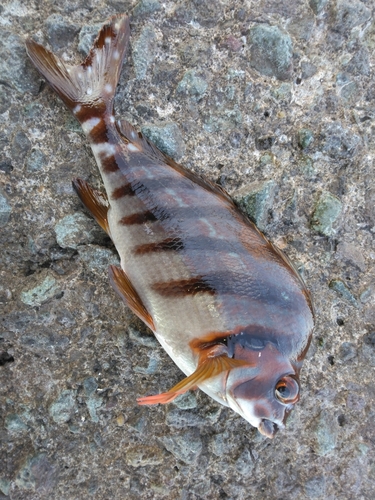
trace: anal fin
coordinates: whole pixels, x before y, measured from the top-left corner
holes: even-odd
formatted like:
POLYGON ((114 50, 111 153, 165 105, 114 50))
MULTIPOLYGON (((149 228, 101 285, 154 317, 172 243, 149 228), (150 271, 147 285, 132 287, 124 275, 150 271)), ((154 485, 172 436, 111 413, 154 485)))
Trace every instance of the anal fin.
POLYGON ((129 279, 123 270, 117 266, 111 265, 108 270, 110 282, 114 289, 122 299, 127 306, 152 330, 155 331, 155 326, 151 316, 142 302, 142 301, 129 279))
POLYGON ((228 357, 227 354, 223 354, 210 356, 210 354, 205 353, 204 357, 204 361, 199 363, 195 372, 181 381, 167 392, 151 396, 144 397, 136 399, 139 405, 165 404, 174 400, 177 396, 186 392, 191 389, 195 389, 197 385, 205 381, 206 380, 238 367, 247 365, 249 364, 245 361, 228 357))
POLYGON ((107 214, 109 207, 108 197, 103 193, 91 187, 87 182, 79 178, 75 178, 72 182, 73 187, 82 202, 98 223, 107 234, 110 234, 107 214))

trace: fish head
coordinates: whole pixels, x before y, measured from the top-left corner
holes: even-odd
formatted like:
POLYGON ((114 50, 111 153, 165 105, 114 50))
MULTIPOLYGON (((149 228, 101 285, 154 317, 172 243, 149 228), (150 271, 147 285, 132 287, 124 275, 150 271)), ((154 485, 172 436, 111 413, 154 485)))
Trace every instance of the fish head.
MULTIPOLYGON (((298 363, 292 363, 287 356, 278 350, 277 346, 268 343, 260 350, 242 349, 243 352, 236 352, 238 359, 245 359, 249 362, 248 366, 240 367, 229 372, 226 385, 226 398, 229 406, 263 434, 272 439, 278 430, 285 427, 286 419, 300 398, 299 373, 300 367, 298 363)), ((241 351, 241 347, 235 350, 241 351)))

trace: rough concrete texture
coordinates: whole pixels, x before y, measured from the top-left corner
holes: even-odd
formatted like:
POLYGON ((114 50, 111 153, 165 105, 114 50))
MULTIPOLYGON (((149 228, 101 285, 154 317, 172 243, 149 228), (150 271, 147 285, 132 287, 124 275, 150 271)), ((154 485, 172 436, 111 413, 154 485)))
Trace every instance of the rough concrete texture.
POLYGON ((375 34, 373 0, 314 0, 122 1, 66 0, 45 2, 8 0, 0 6, 0 182, 1 277, 0 390, 0 498, 21 499, 268 499, 372 499, 375 491, 375 280, 374 259, 375 208, 374 167, 375 141, 375 34), (238 416, 197 391, 167 406, 137 407, 136 397, 168 389, 183 376, 137 318, 119 300, 108 283, 106 268, 118 259, 110 240, 96 228, 71 188, 71 178, 80 176, 99 188, 100 182, 94 159, 78 125, 26 59, 23 36, 34 33, 68 61, 77 61, 88 48, 97 25, 116 12, 132 13, 132 41, 116 97, 116 113, 147 133, 183 164, 219 183, 234 196, 245 192, 244 205, 261 224, 266 234, 290 256, 304 277, 314 297, 317 321, 314 338, 302 372, 302 397, 285 430, 269 441, 238 416))

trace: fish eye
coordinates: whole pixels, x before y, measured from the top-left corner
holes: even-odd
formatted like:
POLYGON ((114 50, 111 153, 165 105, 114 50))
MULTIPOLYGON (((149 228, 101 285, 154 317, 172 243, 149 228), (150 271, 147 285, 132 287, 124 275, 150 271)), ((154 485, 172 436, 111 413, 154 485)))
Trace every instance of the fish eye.
POLYGON ((292 404, 297 402, 299 398, 299 386, 297 382, 294 378, 286 376, 279 380, 276 385, 275 390, 275 395, 278 400, 283 404, 292 404))

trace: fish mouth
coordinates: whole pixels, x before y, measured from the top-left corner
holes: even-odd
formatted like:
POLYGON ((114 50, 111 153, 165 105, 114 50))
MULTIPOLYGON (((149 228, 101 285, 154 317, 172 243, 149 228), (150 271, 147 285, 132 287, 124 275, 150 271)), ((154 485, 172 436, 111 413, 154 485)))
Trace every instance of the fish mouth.
POLYGON ((279 430, 279 426, 275 423, 270 420, 266 419, 262 419, 258 427, 259 432, 269 438, 273 439, 275 435, 278 431, 279 430))

